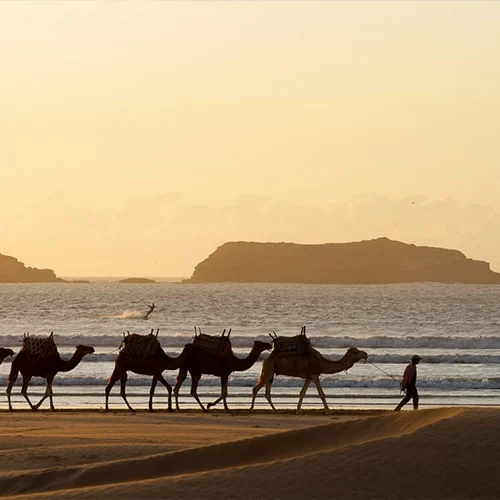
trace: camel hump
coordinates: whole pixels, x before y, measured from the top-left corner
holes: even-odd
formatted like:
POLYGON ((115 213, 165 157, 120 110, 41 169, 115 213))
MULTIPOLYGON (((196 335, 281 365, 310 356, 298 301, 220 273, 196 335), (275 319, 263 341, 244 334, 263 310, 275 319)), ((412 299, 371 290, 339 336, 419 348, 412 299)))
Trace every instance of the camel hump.
POLYGON ((53 338, 53 332, 48 337, 30 336, 24 336, 23 341, 23 346, 21 350, 25 352, 30 355, 35 355, 41 358, 47 358, 53 355, 58 353, 56 344, 53 338))
POLYGON ((161 347, 160 343, 154 333, 143 335, 131 333, 125 337, 122 343, 122 351, 128 354, 139 356, 147 356, 154 355, 157 349, 161 347))
POLYGON ((195 336, 192 343, 202 350, 221 356, 227 355, 231 352, 232 348, 231 342, 228 335, 224 335, 225 329, 221 336, 214 336, 206 334, 200 333, 195 336))
POLYGON ((272 343, 273 344, 272 353, 276 356, 304 356, 308 354, 312 347, 310 339, 305 336, 305 327, 303 327, 299 335, 288 337, 274 335, 272 343))

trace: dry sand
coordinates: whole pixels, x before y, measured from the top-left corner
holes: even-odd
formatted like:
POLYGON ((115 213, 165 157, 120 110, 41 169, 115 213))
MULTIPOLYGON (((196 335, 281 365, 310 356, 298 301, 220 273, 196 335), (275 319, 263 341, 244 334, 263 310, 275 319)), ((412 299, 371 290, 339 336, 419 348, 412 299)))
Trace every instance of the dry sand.
POLYGON ((399 412, 337 412, 327 417, 316 412, 301 415, 239 412, 233 415, 196 413, 109 413, 74 411, 53 413, 1 412, 0 496, 12 498, 74 499, 233 499, 408 499, 500 499, 500 409, 456 408, 399 412))

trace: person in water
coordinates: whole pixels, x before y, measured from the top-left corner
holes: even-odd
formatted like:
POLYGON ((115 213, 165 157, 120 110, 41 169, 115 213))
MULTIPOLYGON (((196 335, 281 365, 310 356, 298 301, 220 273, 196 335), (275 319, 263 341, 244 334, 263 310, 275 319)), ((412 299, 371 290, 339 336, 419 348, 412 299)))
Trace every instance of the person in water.
POLYGON ((149 306, 149 310, 145 313, 144 318, 144 319, 148 319, 150 315, 154 310, 155 308, 155 304, 153 303, 149 306))
POLYGON ((416 385, 417 375, 417 366, 421 358, 416 354, 411 357, 411 362, 406 368, 404 372, 403 379, 401 383, 401 389, 406 392, 406 394, 394 411, 400 411, 402 407, 406 405, 413 398, 413 407, 416 411, 418 408, 419 397, 416 385))

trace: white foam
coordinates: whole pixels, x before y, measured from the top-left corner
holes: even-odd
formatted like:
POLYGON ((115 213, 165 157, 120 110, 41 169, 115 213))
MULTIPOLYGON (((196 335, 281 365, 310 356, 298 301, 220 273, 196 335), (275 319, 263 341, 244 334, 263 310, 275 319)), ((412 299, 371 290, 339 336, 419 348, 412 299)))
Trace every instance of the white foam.
MULTIPOLYGON (((500 377, 483 378, 461 377, 449 377, 447 378, 420 378, 418 384, 419 390, 436 389, 443 391, 452 390, 500 390, 500 377)), ((322 378, 322 386, 326 389, 392 389, 397 392, 398 390, 393 380, 385 378, 359 378, 334 377, 322 378)), ((71 377, 59 375, 55 378, 54 386, 98 386, 104 388, 107 383, 107 377, 99 376, 75 376, 71 377)), ((248 376, 233 377, 230 383, 230 393, 232 388, 237 391, 245 387, 251 388, 256 384, 256 378, 248 376)), ((277 376, 273 383, 273 387, 295 388, 300 389, 304 383, 301 379, 277 376)), ((130 376, 126 385, 135 386, 151 386, 151 377, 130 376)), ((199 386, 212 387, 220 387, 220 379, 216 377, 203 376, 199 386)), ((33 378, 30 384, 34 386, 45 386, 45 381, 40 378, 33 378)), ((171 385, 175 384, 175 372, 167 372, 166 379, 171 385)), ((7 382, 7 376, 0 376, 0 384, 5 386, 7 382)), ((185 392, 190 386, 189 378, 182 386, 185 392)), ((20 386, 19 381, 15 386, 20 386)))
MULTIPOLYGON (((446 336, 442 335, 430 336, 407 336, 403 334, 395 336, 310 336, 313 347, 318 348, 346 348, 353 346, 360 348, 400 348, 409 351, 422 348, 474 349, 475 350, 500 349, 500 336, 446 336)), ((106 347, 118 347, 124 338, 121 332, 114 335, 88 335, 82 334, 64 335, 54 334, 55 343, 59 346, 75 346, 79 344, 106 347)), ((193 340, 192 333, 162 335, 160 331, 159 340, 164 349, 182 347, 193 340)), ((270 342, 269 336, 265 335, 252 336, 232 335, 231 340, 234 347, 251 347, 254 340, 270 342)), ((20 346, 22 339, 22 335, 0 335, 0 346, 7 347, 20 346)))
POLYGON ((100 316, 103 318, 126 319, 143 319, 145 314, 144 312, 133 310, 125 310, 127 311, 113 315, 106 315, 100 316))

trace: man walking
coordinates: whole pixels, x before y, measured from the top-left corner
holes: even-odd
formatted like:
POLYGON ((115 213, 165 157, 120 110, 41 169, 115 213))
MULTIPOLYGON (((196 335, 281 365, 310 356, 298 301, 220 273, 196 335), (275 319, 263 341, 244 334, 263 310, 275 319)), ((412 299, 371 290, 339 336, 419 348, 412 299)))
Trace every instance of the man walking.
POLYGON ((406 392, 406 395, 395 409, 395 411, 400 411, 402 407, 408 403, 413 398, 413 404, 414 410, 418 410, 418 405, 419 397, 418 392, 416 387, 417 373, 417 369, 416 365, 418 365, 421 358, 416 354, 411 357, 411 363, 406 367, 401 385, 401 389, 406 392))

